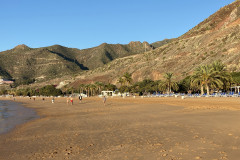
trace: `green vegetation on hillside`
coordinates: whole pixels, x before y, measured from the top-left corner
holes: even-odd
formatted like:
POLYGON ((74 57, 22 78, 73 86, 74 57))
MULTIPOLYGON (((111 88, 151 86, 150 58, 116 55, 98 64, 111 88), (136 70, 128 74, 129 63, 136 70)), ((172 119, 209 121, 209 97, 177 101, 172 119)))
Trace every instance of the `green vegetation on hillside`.
POLYGON ((100 67, 118 58, 141 53, 146 50, 148 51, 153 49, 147 42, 142 43, 140 42, 132 42, 126 45, 118 44, 107 44, 105 43, 99 46, 92 48, 81 50, 73 48, 69 48, 58 45, 40 48, 30 48, 25 45, 20 45, 11 50, 5 51, 0 53, 0 76, 8 78, 12 78, 16 80, 18 84, 26 84, 34 78, 36 82, 41 81, 45 81, 50 79, 64 76, 69 75, 78 74, 83 71, 100 67))

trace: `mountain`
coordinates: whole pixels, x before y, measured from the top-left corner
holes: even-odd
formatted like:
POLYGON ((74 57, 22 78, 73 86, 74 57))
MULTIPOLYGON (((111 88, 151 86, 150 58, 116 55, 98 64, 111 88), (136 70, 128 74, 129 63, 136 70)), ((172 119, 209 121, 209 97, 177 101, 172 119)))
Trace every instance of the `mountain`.
POLYGON ((133 81, 139 81, 148 78, 155 80, 161 79, 165 72, 173 72, 176 77, 179 80, 192 73, 197 66, 205 64, 209 64, 216 60, 221 60, 227 67, 229 71, 240 71, 240 1, 238 0, 222 8, 205 20, 178 38, 172 40, 168 43, 159 47, 153 44, 152 45, 159 48, 143 53, 116 59, 103 67, 94 70, 82 76, 78 76, 78 79, 73 85, 77 86, 78 84, 98 80, 104 80, 107 82, 117 83, 118 77, 123 75, 123 73, 127 71, 133 74, 133 81))
POLYGON ((35 79, 39 81, 46 80, 59 76, 69 75, 82 70, 81 65, 76 62, 68 56, 63 55, 54 51, 53 47, 39 48, 36 49, 30 48, 25 45, 20 45, 10 50, 6 51, 0 53, 0 67, 6 71, 13 79, 35 79))
POLYGON ((134 42, 130 42, 130 43, 126 45, 120 44, 110 44, 104 43, 96 47, 82 50, 80 50, 76 56, 76 59, 81 63, 88 67, 91 70, 96 68, 101 67, 106 64, 110 62, 115 59, 124 57, 141 53, 145 51, 145 48, 147 52, 148 51, 153 50, 153 48, 149 43, 145 42, 142 43, 138 41, 134 42))
POLYGON ((153 50, 152 46, 146 42, 131 42, 127 45, 117 44, 110 44, 104 43, 99 46, 92 48, 81 50, 74 48, 69 48, 58 45, 51 46, 47 47, 37 48, 31 48, 25 45, 19 45, 12 49, 4 52, 0 52, 0 76, 21 80, 34 79, 38 81, 45 81, 54 78, 66 76, 72 76, 75 74, 79 74, 83 71, 90 70, 100 67, 108 63, 117 58, 123 57, 140 53, 147 51, 153 50))

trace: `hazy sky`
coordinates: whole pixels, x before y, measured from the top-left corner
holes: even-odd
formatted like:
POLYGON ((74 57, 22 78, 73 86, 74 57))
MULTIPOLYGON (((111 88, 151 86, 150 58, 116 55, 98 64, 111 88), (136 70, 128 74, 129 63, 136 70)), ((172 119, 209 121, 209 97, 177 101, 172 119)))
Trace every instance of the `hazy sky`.
POLYGON ((20 44, 25 44, 33 48, 49 46, 56 44, 62 45, 68 47, 83 49, 97 46, 104 42, 115 44, 117 43, 126 44, 132 41, 147 41, 150 43, 168 38, 175 38, 183 34, 214 13, 222 7, 233 2, 235 0, 0 0, 0 51, 10 49, 20 44))

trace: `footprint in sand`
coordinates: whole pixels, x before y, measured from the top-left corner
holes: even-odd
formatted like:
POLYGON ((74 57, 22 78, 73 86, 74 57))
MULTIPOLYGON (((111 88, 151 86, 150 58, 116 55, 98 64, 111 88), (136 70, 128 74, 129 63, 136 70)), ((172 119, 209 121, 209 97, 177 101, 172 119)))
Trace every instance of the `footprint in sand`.
POLYGON ((229 159, 227 157, 227 153, 223 151, 219 151, 221 152, 217 152, 220 154, 222 160, 223 159, 229 159))
POLYGON ((196 135, 192 138, 196 139, 199 138, 199 137, 200 136, 196 135))
POLYGON ((162 157, 166 157, 168 154, 167 155, 166 153, 162 155, 162 157))

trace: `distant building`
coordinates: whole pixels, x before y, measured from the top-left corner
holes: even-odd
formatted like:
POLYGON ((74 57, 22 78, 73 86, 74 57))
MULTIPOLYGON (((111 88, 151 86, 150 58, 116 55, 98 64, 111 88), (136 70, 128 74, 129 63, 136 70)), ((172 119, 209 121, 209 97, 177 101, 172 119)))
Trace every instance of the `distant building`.
POLYGON ((0 84, 13 84, 14 82, 10 80, 2 78, 0 78, 0 84))
POLYGON ((102 94, 99 96, 121 96, 121 93, 119 93, 121 92, 117 93, 114 91, 102 91, 102 94))
POLYGON ((233 86, 235 87, 231 87, 231 92, 238 93, 240 93, 240 86, 233 86))

